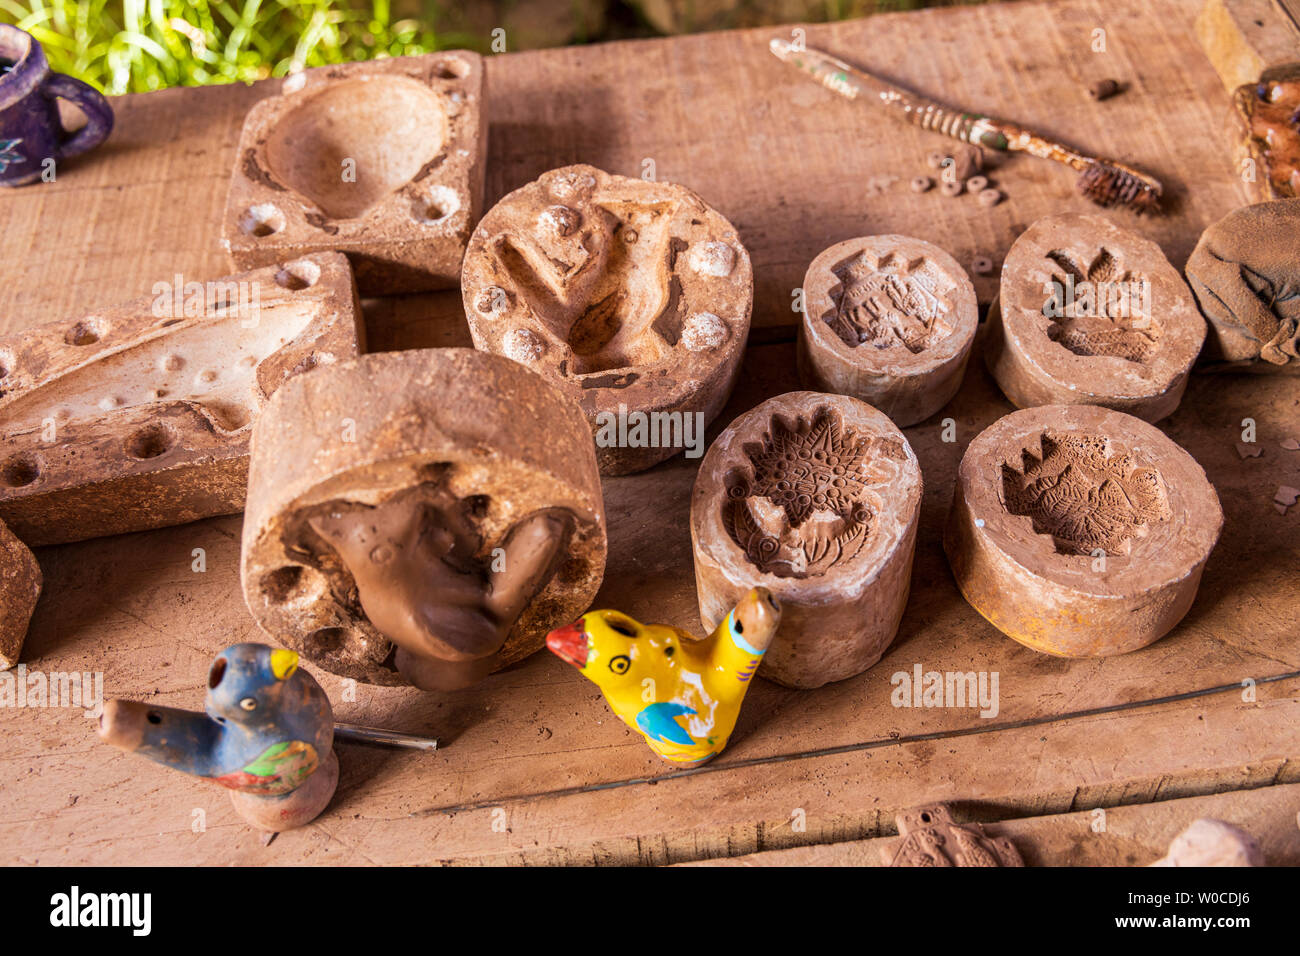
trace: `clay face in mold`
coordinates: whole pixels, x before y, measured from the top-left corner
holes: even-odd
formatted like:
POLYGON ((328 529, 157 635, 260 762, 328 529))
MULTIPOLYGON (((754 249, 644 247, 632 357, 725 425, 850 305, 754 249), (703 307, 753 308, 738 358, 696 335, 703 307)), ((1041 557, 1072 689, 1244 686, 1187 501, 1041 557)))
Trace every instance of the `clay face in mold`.
MULTIPOLYGON (((731 389, 749 328, 753 278, 748 256, 729 222, 682 186, 610 175, 587 165, 554 170, 505 197, 486 215, 470 242, 461 279, 466 310, 476 347, 504 355, 546 376, 580 403, 598 437, 603 416, 618 413, 702 413, 707 423, 720 409, 731 389)), ((606 447, 598 440, 598 461, 603 474, 620 474, 643 469, 682 450, 670 447, 606 447)))
POLYGON ((903 348, 915 355, 952 332, 953 285, 921 257, 909 261, 890 252, 878 256, 865 252, 841 264, 833 270, 840 283, 838 291, 831 292, 834 308, 823 313, 822 320, 851 348, 866 347, 878 349, 903 348))
POLYGON ((897 234, 848 239, 822 251, 810 264, 803 280, 804 306, 798 345, 799 378, 812 390, 851 395, 881 410, 902 427, 928 418, 949 401, 960 386, 979 319, 973 284, 960 265, 942 249, 921 240, 897 234))
POLYGON ((841 562, 853 559, 869 536, 873 510, 865 490, 870 483, 867 458, 879 454, 903 460, 902 443, 864 437, 844 426, 840 414, 825 406, 814 413, 812 419, 797 418, 793 423, 775 415, 762 444, 747 443, 744 449, 751 466, 731 473, 722 519, 732 538, 758 570, 782 577, 817 577, 841 562))
POLYGON ((701 619, 707 628, 716 626, 740 594, 755 586, 767 587, 782 604, 782 630, 765 658, 764 675, 788 687, 813 688, 860 673, 878 660, 894 638, 907 600, 922 491, 920 467, 902 432, 879 410, 848 396, 802 391, 776 396, 738 417, 718 436, 704 457, 691 495, 691 532, 701 619))
POLYGON ((1109 656, 1145 647, 1170 631, 1186 613, 1195 597, 1204 565, 1217 541, 1223 518, 1217 495, 1198 464, 1160 430, 1132 416, 1095 406, 1057 406, 1020 410, 998 420, 974 439, 963 456, 943 544, 962 594, 989 622, 1017 641, 1039 651, 1069 657, 1109 656))
POLYGON ((48 324, 0 338, 0 427, 7 439, 0 457, 0 515, 28 544, 41 545, 165 526, 243 509, 251 423, 277 388, 292 376, 354 356, 363 342, 352 272, 342 255, 327 253, 205 282, 171 282, 156 295, 94 312, 72 321, 48 324))
POLYGON ((573 533, 574 519, 570 513, 557 509, 536 513, 521 520, 508 532, 497 556, 488 563, 478 557, 483 545, 472 514, 480 502, 458 500, 434 484, 421 484, 374 506, 333 503, 305 520, 335 550, 355 582, 361 606, 372 624, 398 646, 396 666, 410 682, 424 689, 448 690, 474 683, 499 663, 494 659, 522 610, 553 575, 573 533))
POLYGON ((1041 457, 1025 449, 1019 469, 1005 462, 1002 467, 1002 492, 1009 514, 1030 517, 1036 533, 1050 536, 1061 553, 1090 554, 1100 551, 1112 555, 1131 553, 1132 539, 1145 534, 1148 525, 1169 520, 1171 515, 1164 483, 1158 469, 1136 466, 1131 455, 1113 451, 1105 438, 1091 434, 1054 436, 1046 432, 1040 437, 1041 457))
POLYGON ((245 268, 326 248, 348 254, 363 295, 419 291, 455 286, 468 237, 482 210, 487 127, 481 58, 463 50, 436 54, 347 64, 309 70, 284 79, 280 95, 259 102, 248 112, 241 135, 226 206, 223 239, 235 264, 245 268))
POLYGON ((1205 337, 1205 324, 1186 285, 1156 243, 1119 226, 1105 216, 1064 214, 1038 220, 1015 241, 1003 264, 998 298, 990 309, 985 356, 991 372, 1008 399, 1022 409, 1051 404, 1095 405, 1123 411, 1149 421, 1158 421, 1176 410, 1205 337))

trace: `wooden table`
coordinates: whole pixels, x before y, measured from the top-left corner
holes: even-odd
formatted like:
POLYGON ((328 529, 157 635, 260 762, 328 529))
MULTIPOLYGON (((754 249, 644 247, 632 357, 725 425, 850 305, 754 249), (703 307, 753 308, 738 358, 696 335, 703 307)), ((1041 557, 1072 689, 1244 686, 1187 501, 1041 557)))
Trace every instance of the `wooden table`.
MULTIPOLYGON (((1110 844, 1078 811, 1121 807, 1180 830, 1203 803, 1165 800, 1231 792, 1213 805, 1259 832, 1275 862, 1300 862, 1295 816, 1300 765, 1300 614, 1296 512, 1279 516, 1270 500, 1280 484, 1300 485, 1300 455, 1278 445, 1300 434, 1300 383, 1277 378, 1197 376, 1166 430, 1202 463, 1221 495, 1227 522, 1193 610, 1174 633, 1146 650, 1114 659, 1067 661, 1037 654, 1000 635, 959 597, 938 542, 958 462, 968 441, 1010 408, 976 360, 958 397, 935 419, 908 429, 926 484, 911 602, 892 651, 867 674, 809 693, 756 682, 728 752, 704 769, 678 773, 657 761, 574 670, 545 652, 467 692, 438 695, 344 683, 316 669, 343 720, 437 735, 444 747, 429 755, 342 744, 339 794, 318 823, 263 845, 235 816, 224 793, 99 744, 92 721, 74 709, 0 711, 0 863, 190 863, 679 862, 827 843, 830 858, 850 859, 856 842, 892 832, 894 811, 932 800, 954 801, 959 819, 1043 818, 1016 831, 1026 841, 1049 825, 1089 847, 1074 859, 1148 863, 1162 847, 1110 844), (891 674, 923 670, 998 672, 999 713, 891 706, 891 674), (1254 419, 1262 457, 1242 459, 1236 449, 1244 418, 1254 419), (954 419, 956 441, 943 442, 942 419, 954 419)), ((906 187, 942 140, 842 102, 772 59, 764 30, 502 55, 487 62, 492 115, 488 192, 491 200, 553 166, 579 161, 638 176, 652 159, 656 176, 692 186, 736 223, 756 266, 755 329, 739 388, 715 429, 764 398, 794 388, 791 300, 809 261, 829 244, 854 235, 897 231, 937 242, 967 264, 977 253, 999 260, 1025 225, 1050 212, 1088 209, 1065 170, 1027 158, 1010 159, 991 174, 1009 198, 994 209, 906 187)), ((1158 241, 1180 267, 1204 227, 1244 201, 1227 139, 1218 133, 1228 97, 1192 35, 1194 0, 1134 0, 1119 12, 1098 0, 938 9, 807 28, 807 41, 934 94, 1006 115, 1151 170, 1166 182, 1170 215, 1151 221, 1113 214, 1158 241), (1107 76, 1132 84, 1125 94, 1098 105, 1085 87, 1107 76)), ((229 271, 216 241, 226 184, 244 111, 278 85, 175 90, 117 99, 118 127, 106 148, 60 171, 57 182, 0 195, 0 329, 17 329, 148 293, 156 280, 207 279, 229 271)), ((23 657, 29 669, 103 671, 106 694, 198 708, 210 656, 229 642, 261 639, 238 590, 239 515, 172 529, 40 550, 46 584, 23 657), (205 549, 206 571, 194 571, 194 548, 205 549)), ((698 630, 686 513, 696 462, 679 458, 640 475, 606 481, 611 552, 600 605, 698 630)), ((368 302, 367 321, 372 349, 469 344, 457 292, 368 302)), ((1025 854, 1040 862, 1065 862, 1046 849, 1025 854)), ((976 279, 982 301, 995 289, 992 277, 976 279)))

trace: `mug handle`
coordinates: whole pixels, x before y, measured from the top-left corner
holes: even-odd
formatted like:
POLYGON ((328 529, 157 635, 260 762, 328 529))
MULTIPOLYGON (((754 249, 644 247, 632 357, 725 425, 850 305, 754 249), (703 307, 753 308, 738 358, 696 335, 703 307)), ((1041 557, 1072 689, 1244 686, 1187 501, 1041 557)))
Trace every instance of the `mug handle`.
POLYGON ((48 95, 65 99, 73 103, 83 111, 87 120, 86 124, 69 139, 58 147, 57 156, 63 158, 74 156, 100 145, 108 136, 113 128, 114 118, 113 112, 106 98, 91 86, 70 76, 55 73, 50 75, 44 85, 44 90, 48 95))

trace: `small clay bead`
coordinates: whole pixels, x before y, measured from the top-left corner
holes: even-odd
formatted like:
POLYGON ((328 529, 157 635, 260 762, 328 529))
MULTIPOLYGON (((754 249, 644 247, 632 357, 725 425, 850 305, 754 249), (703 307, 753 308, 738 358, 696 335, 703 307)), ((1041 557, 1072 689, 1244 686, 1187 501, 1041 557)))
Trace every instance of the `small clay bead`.
POLYGON ((981 255, 973 258, 971 262, 971 272, 977 275, 985 275, 991 273, 993 269, 993 262, 990 257, 981 255))
POLYGON ((973 194, 978 194, 988 187, 988 178, 977 174, 966 180, 966 187, 967 191, 973 194))
POLYGON ((926 162, 929 167, 935 169, 940 169, 944 167, 945 163, 950 157, 941 152, 934 151, 927 154, 926 158, 926 162))
POLYGON ((910 187, 913 192, 919 193, 923 193, 931 189, 933 185, 933 181, 930 177, 924 176, 919 176, 912 179, 910 183, 910 187))
POLYGON ((1120 89, 1119 84, 1114 79, 1106 79, 1096 82, 1089 88, 1088 93, 1091 98, 1095 100, 1103 100, 1115 95, 1120 89))
POLYGON ((955 197, 961 194, 964 188, 964 184, 959 181, 954 181, 950 182, 946 181, 941 184, 940 189, 943 195, 947 197, 955 197))
POLYGON ((992 188, 987 188, 980 191, 977 198, 980 204, 986 207, 991 207, 996 205, 1002 200, 1003 196, 999 190, 992 188))

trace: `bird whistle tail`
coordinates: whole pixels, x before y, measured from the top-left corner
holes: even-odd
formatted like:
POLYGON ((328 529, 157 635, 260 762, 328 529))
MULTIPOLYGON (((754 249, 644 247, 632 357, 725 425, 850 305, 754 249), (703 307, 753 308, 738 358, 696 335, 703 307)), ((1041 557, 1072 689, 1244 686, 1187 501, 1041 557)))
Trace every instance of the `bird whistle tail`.
POLYGON ((735 607, 731 614, 734 632, 754 651, 760 653, 766 650, 776 635, 782 615, 780 602, 767 588, 758 587, 750 590, 735 607))

